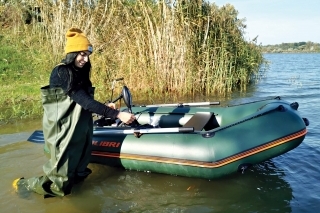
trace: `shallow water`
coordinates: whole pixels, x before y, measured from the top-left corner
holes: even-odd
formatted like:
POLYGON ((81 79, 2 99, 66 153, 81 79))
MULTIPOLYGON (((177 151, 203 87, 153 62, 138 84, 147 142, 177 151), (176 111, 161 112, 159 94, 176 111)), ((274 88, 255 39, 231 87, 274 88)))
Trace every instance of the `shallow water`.
POLYGON ((24 141, 33 130, 41 128, 41 121, 31 121, 2 126, 0 130, 0 188, 0 212, 71 212, 171 212, 290 212, 318 212, 320 205, 320 186, 319 182, 320 174, 319 158, 320 154, 319 136, 320 130, 319 126, 320 76, 320 54, 266 54, 265 57, 272 62, 270 69, 265 78, 245 93, 235 92, 230 99, 225 101, 229 104, 279 96, 290 102, 297 101, 300 105, 299 110, 302 116, 308 118, 310 122, 307 135, 303 143, 295 149, 281 156, 255 166, 243 174, 238 173, 222 179, 214 180, 208 180, 173 176, 153 173, 130 171, 94 164, 89 165, 93 172, 86 181, 74 187, 72 195, 61 198, 43 199, 40 195, 30 194, 22 199, 13 191, 11 184, 14 178, 42 175, 42 166, 46 159, 43 154, 42 145, 24 141))

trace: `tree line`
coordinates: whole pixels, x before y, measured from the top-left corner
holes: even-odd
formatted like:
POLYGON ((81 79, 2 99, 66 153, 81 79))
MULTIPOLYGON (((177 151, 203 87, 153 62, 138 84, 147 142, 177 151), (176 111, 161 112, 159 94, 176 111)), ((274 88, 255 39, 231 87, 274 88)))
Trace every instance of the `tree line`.
POLYGON ((262 46, 262 50, 263 52, 272 53, 272 52, 276 53, 280 53, 285 52, 283 53, 298 52, 320 52, 320 44, 309 41, 307 42, 298 42, 288 43, 284 43, 273 45, 266 45, 262 46))

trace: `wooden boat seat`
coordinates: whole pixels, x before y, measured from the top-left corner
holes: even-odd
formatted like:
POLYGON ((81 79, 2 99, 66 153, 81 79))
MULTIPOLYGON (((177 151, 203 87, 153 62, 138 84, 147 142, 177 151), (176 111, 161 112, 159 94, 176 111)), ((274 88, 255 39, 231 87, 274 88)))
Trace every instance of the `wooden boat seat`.
POLYGON ((209 125, 206 125, 209 123, 210 118, 215 117, 212 112, 197 112, 182 126, 185 127, 194 127, 194 130, 197 131, 201 131, 205 128, 207 131, 208 129, 212 129, 215 128, 211 125, 213 127, 210 127, 204 128, 209 125))

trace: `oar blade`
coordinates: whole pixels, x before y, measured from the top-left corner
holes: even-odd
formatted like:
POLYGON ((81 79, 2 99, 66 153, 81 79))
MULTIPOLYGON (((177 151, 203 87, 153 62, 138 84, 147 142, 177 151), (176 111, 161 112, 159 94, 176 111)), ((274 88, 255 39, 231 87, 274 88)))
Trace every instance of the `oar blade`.
POLYGON ((27 140, 27 141, 37 143, 44 143, 44 138, 43 131, 41 130, 36 130, 27 140))

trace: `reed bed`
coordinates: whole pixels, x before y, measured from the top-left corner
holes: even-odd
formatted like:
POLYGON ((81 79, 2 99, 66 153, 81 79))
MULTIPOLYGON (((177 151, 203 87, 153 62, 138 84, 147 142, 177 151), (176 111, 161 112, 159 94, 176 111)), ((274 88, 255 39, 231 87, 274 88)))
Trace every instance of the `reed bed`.
POLYGON ((246 90, 246 86, 251 83, 254 76, 260 75, 260 66, 264 63, 260 47, 256 41, 248 41, 244 38, 245 26, 244 20, 237 19, 238 11, 230 4, 220 7, 201 0, 177 0, 173 1, 163 0, 154 1, 150 0, 110 0, 106 1, 72 0, 47 1, 39 0, 28 0, 24 6, 13 1, 5 5, 5 9, 1 14, 2 29, 0 34, 10 33, 12 43, 17 45, 25 51, 31 61, 39 87, 47 83, 52 67, 64 57, 65 33, 70 27, 78 27, 84 31, 94 46, 94 52, 90 59, 93 66, 91 78, 94 84, 99 88, 97 98, 104 99, 113 79, 121 77, 125 77, 125 84, 129 87, 133 94, 140 94, 150 101, 154 97, 194 95, 225 95, 237 89, 246 90), (26 5, 37 6, 41 9, 41 23, 34 18, 30 25, 24 25, 26 5), (13 20, 6 24, 7 19, 13 20))

